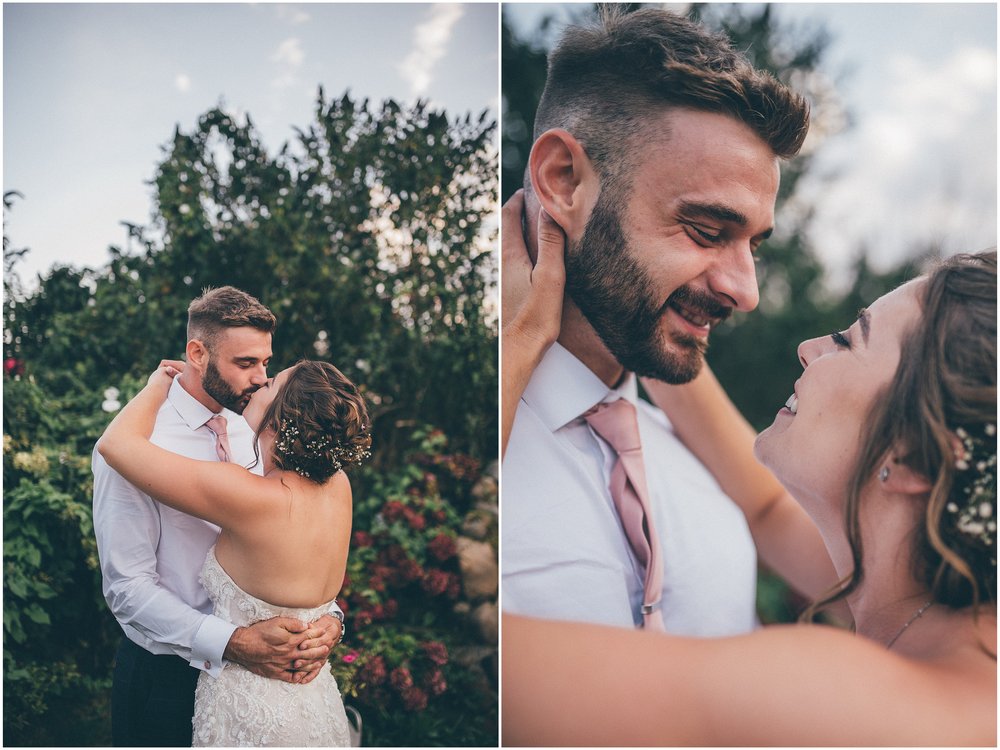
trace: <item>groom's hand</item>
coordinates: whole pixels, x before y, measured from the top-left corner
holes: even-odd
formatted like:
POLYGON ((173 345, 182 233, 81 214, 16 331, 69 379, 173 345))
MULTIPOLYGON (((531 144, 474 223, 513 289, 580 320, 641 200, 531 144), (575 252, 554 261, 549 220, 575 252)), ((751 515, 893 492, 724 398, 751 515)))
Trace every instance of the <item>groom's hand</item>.
POLYGON ((251 672, 268 678, 300 683, 311 680, 316 674, 307 674, 302 666, 297 670, 292 664, 297 662, 312 668, 318 660, 324 664, 331 647, 324 645, 304 649, 299 648, 305 643, 322 639, 326 628, 315 624, 311 626, 293 618, 276 617, 245 627, 238 627, 231 637, 224 654, 225 658, 239 664, 251 672))
POLYGON ((292 668, 297 674, 299 678, 294 681, 300 684, 307 684, 318 676, 323 666, 327 663, 330 652, 340 642, 343 630, 343 626, 340 620, 328 614, 310 623, 310 633, 314 633, 319 629, 320 635, 308 638, 300 643, 298 656, 292 664, 292 668), (317 657, 309 658, 311 654, 321 654, 317 657))

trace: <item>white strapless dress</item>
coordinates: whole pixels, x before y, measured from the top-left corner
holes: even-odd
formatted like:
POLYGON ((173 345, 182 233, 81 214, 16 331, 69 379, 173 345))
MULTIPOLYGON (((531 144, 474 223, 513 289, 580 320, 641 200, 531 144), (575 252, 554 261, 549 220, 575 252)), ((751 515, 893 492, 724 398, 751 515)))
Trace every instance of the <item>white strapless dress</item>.
MULTIPOLYGON (((215 679, 204 673, 200 675, 196 689, 193 722, 193 746, 279 746, 290 747, 313 746, 346 747, 350 745, 347 717, 336 681, 328 665, 310 684, 299 685, 259 676, 230 662, 215 679)), ((328 612, 330 604, 308 609, 278 607, 249 595, 238 586, 217 561, 213 545, 202 568, 200 579, 214 604, 214 614, 238 626, 245 626, 277 616, 293 617, 309 622, 328 612)))

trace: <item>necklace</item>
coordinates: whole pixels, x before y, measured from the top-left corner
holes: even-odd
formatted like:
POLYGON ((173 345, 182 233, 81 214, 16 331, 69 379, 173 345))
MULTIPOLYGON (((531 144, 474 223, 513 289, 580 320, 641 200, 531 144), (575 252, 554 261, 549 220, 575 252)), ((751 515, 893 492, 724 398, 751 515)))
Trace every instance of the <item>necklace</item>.
POLYGON ((890 640, 886 646, 888 651, 896 641, 909 626, 919 618, 934 604, 933 600, 928 600, 906 621, 900 629, 890 640))

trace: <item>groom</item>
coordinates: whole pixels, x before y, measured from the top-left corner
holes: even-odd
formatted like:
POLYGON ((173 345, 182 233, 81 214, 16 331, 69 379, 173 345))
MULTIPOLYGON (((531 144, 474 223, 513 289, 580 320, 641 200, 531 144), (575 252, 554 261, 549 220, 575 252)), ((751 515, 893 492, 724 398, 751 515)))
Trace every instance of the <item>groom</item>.
POLYGON ((797 154, 809 125, 805 100, 771 77, 752 68, 724 39, 666 10, 646 9, 631 13, 608 13, 592 27, 569 27, 549 57, 546 84, 537 111, 525 187, 526 243, 533 258, 538 249, 537 220, 542 208, 566 232, 566 294, 560 335, 534 372, 519 402, 503 464, 503 604, 510 613, 629 627, 642 626, 686 635, 719 636, 748 632, 755 626, 756 550, 742 512, 721 490, 718 481, 678 438, 664 414, 637 397, 636 374, 675 384, 689 382, 700 372, 710 329, 735 310, 752 311, 758 301, 753 255, 758 245, 771 234, 781 159, 797 154))
MULTIPOLYGON (((191 746, 195 683, 201 671, 217 678, 227 659, 268 678, 304 683, 313 679, 342 634, 342 612, 338 609, 307 626, 292 618, 276 618, 239 628, 211 614, 212 605, 199 580, 199 572, 220 528, 158 503, 112 470, 95 449, 93 456, 94 486, 94 521, 106 601, 125 633, 115 661, 112 694, 112 737, 116 746, 191 746)), ((175 379, 154 427, 152 442, 182 455, 203 460, 230 460, 260 472, 260 461, 255 463, 254 434, 240 415, 254 392, 267 380, 266 368, 271 355, 271 338, 276 322, 271 311, 247 293, 228 286, 207 291, 189 305, 186 364, 181 375, 175 379)))

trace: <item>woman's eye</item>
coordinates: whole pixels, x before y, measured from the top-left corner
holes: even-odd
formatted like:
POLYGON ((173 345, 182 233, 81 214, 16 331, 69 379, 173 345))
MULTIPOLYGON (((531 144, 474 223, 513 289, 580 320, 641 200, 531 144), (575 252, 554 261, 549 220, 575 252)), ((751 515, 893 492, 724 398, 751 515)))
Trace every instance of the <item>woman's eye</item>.
POLYGON ((850 349, 851 345, 850 340, 840 332, 834 332, 830 334, 831 338, 836 345, 841 348, 850 349))

